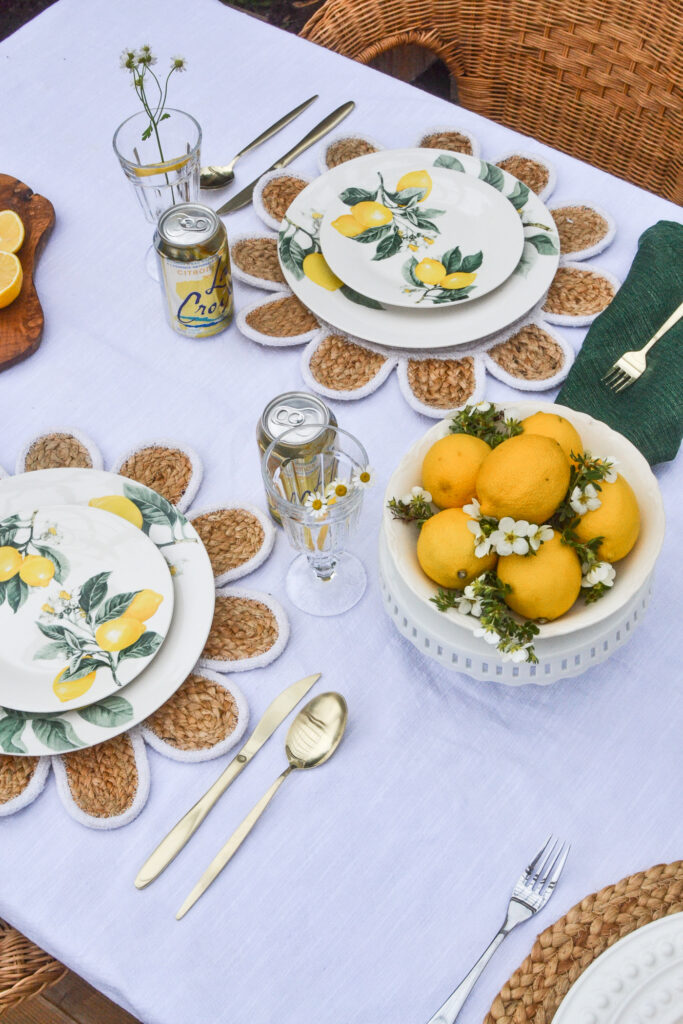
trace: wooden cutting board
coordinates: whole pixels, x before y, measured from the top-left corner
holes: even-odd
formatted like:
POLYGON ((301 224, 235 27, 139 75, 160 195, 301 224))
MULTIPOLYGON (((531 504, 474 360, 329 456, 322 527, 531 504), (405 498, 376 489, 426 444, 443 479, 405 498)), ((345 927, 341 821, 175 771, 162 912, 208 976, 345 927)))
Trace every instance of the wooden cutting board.
POLYGON ((10 175, 0 174, 0 210, 13 209, 23 221, 25 232, 24 242, 17 255, 22 265, 23 281, 21 292, 14 302, 0 310, 0 372, 30 355, 40 346, 44 325, 44 317, 33 279, 35 266, 55 222, 55 215, 53 205, 44 197, 33 193, 28 186, 10 175))

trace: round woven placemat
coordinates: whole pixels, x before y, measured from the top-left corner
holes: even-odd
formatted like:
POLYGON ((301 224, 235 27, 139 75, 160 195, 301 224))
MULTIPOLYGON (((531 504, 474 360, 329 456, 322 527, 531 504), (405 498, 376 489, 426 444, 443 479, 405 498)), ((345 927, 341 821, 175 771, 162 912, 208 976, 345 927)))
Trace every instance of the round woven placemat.
POLYGON ((574 316, 586 316, 600 312, 608 306, 614 297, 615 291, 613 284, 599 273, 574 267, 560 266, 552 282, 543 307, 544 311, 552 314, 574 316))
POLYGON ((198 516, 192 520, 192 525, 197 531, 207 550, 215 575, 220 575, 242 565, 256 554, 263 545, 265 538, 263 527, 257 518, 250 512, 244 509, 235 508, 215 510, 198 516))
POLYGON ((527 157, 515 154, 508 157, 498 162, 497 166, 506 171, 524 183, 534 192, 539 194, 547 187, 549 180, 549 171, 545 166, 527 157))
POLYGON ((239 715, 237 703, 229 690, 198 674, 191 674, 174 695, 145 722, 146 726, 162 740, 179 750, 200 750, 212 747, 226 739, 235 730, 239 715))
POLYGON ((539 935, 530 954, 502 988, 483 1024, 549 1024, 571 986, 599 955, 623 937, 641 927, 667 915, 683 911, 683 860, 666 865, 657 865, 645 871, 632 875, 585 898, 560 919, 539 935))
POLYGON ((67 972, 67 968, 53 958, 4 921, 0 920, 0 1014, 24 1001, 37 995, 46 988, 58 982, 67 972))
POLYGON ((425 405, 437 408, 450 409, 462 405, 473 392, 476 386, 473 360, 469 356, 459 360, 442 360, 436 359, 410 360, 407 369, 408 383, 416 398, 425 405))
POLYGON ((512 376, 525 380, 546 380, 559 372, 565 361, 565 356, 561 347, 550 335, 535 324, 528 324, 506 341, 495 346, 488 351, 488 355, 504 370, 512 376))
POLYGON ((192 463, 188 455, 181 450, 158 446, 142 448, 135 452, 124 461, 119 470, 119 474, 154 489, 171 503, 176 504, 185 492, 192 476, 192 463))
POLYGON ((605 218, 597 211, 589 207, 580 205, 574 205, 552 209, 552 215, 559 234, 561 251, 565 256, 597 245, 609 231, 609 225, 605 218))
POLYGON ((310 360, 310 372, 318 383, 331 390, 342 391, 353 391, 365 386, 374 378, 386 361, 385 357, 356 344, 339 335, 332 334, 325 337, 316 349, 310 360))
POLYGON ((325 153, 325 162, 327 167, 331 169, 357 157, 377 152, 377 148, 369 142, 361 138, 350 137, 338 140, 330 145, 325 153))
POLYGON ((249 326, 264 335, 276 338, 285 337, 293 337, 310 331, 318 327, 318 321, 308 309, 294 296, 286 296, 280 299, 269 301, 257 307, 247 314, 246 321, 249 326))
POLYGON ((132 804, 138 789, 138 774, 132 742, 125 732, 103 743, 84 750, 63 755, 68 785, 74 802, 84 813, 97 818, 110 818, 123 814, 132 804))
POLYGON ((296 197, 309 184, 304 180, 294 176, 278 176, 264 186, 261 195, 261 200, 268 214, 278 220, 282 219, 290 205, 296 197))
POLYGON ((86 447, 75 436, 65 433, 53 433, 37 438, 30 447, 25 458, 24 471, 29 471, 67 467, 92 468, 93 464, 91 457, 86 447))
POLYGON ((35 757, 17 757, 9 755, 0 755, 0 805, 6 803, 20 795, 29 784, 35 772, 39 759, 35 757))
POLYGON ((234 264, 245 273, 256 278, 278 283, 284 283, 284 277, 278 260, 276 239, 263 237, 238 240, 232 247, 231 256, 234 264))
POLYGON ((217 596, 213 622, 202 656, 207 659, 230 662, 258 656, 268 651, 277 641, 279 634, 277 621, 271 609, 261 602, 254 599, 234 596, 217 596))
POLYGON ((455 130, 449 130, 424 135, 418 143, 419 147, 442 149, 465 154, 472 155, 473 151, 472 145, 468 137, 455 130))

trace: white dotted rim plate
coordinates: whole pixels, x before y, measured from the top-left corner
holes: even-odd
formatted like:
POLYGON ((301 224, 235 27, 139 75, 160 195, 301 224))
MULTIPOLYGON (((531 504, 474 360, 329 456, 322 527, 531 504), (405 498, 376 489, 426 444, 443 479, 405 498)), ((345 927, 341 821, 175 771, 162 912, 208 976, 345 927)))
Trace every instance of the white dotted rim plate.
POLYGON ((555 1024, 677 1024, 683 1024, 683 912, 660 919, 631 933, 602 954, 577 980, 563 1001, 553 1019, 555 1024))

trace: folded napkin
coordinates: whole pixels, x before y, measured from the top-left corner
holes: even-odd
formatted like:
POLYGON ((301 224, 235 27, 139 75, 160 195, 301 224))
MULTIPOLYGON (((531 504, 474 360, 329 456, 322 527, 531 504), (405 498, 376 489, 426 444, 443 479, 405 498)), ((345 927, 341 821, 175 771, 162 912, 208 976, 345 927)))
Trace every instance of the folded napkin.
POLYGON ((652 464, 675 459, 683 434, 683 319, 667 332, 647 354, 647 370, 641 378, 620 394, 614 394, 600 380, 624 351, 641 349, 683 300, 683 224, 661 220, 640 236, 638 250, 627 278, 610 305, 593 323, 557 399, 558 403, 592 415, 626 436, 652 464))

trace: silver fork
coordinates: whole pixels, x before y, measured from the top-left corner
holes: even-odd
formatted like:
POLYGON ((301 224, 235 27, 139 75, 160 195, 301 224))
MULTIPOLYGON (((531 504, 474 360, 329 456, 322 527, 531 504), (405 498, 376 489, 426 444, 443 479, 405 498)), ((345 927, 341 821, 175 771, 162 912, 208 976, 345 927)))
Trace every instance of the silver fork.
POLYGON ((550 898, 563 870, 570 848, 569 844, 550 837, 517 881, 510 898, 504 923, 488 947, 464 979, 427 1024, 453 1024, 476 982, 496 950, 512 929, 534 915, 544 907, 550 898))
POLYGON ((602 379, 603 383, 617 393, 624 390, 636 381, 644 372, 646 368, 646 354, 661 337, 683 317, 683 304, 682 302, 647 343, 639 350, 626 352, 615 362, 602 379))

